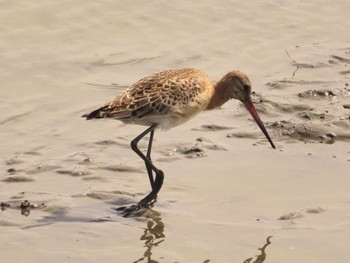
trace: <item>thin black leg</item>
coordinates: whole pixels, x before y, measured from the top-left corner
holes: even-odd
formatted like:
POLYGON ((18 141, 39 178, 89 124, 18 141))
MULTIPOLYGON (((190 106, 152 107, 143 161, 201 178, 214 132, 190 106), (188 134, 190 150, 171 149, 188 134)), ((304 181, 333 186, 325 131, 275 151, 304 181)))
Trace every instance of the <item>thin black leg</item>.
POLYGON ((150 181, 152 187, 152 191, 144 198, 139 202, 138 207, 146 207, 152 204, 156 199, 158 193, 162 186, 164 178, 164 173, 156 168, 153 164, 151 160, 151 151, 154 133, 154 131, 157 126, 156 124, 153 124, 138 136, 131 142, 131 147, 134 152, 145 162, 150 181), (137 146, 138 142, 149 133, 150 133, 150 138, 147 152, 147 156, 144 155, 137 146), (153 177, 153 171, 155 174, 155 180, 153 177))
MULTIPOLYGON (((153 141, 154 133, 155 130, 153 128, 150 132, 150 136, 149 141, 148 148, 146 156, 149 160, 151 162, 152 162, 151 157, 151 150, 153 141)), ((146 161, 145 163, 149 178, 152 189, 154 188, 154 180, 152 168, 151 165, 150 167, 146 161)))

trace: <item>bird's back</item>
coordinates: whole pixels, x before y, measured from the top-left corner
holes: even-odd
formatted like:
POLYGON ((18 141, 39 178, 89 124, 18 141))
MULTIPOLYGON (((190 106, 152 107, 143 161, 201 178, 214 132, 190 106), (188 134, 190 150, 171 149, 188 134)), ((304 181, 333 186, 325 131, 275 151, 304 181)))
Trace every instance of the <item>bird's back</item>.
POLYGON ((159 72, 144 78, 140 80, 128 88, 113 100, 102 107, 86 115, 87 119, 98 118, 111 118, 120 120, 126 123, 133 123, 143 125, 150 125, 154 123, 158 124, 161 128, 166 129, 176 126, 186 121, 198 113, 206 108, 214 91, 213 84, 207 75, 199 69, 191 68, 180 68, 159 72))

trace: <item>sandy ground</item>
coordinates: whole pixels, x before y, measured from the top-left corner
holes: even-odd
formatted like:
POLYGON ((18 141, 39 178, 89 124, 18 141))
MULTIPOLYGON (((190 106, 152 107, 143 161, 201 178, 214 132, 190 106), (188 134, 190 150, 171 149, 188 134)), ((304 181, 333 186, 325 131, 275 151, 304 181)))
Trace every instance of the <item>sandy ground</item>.
POLYGON ((0 142, 0 203, 0 238, 1 262, 246 262, 347 262, 350 239, 350 145, 350 46, 348 13, 350 5, 347 0, 330 1, 214 1, 189 2, 185 1, 19 1, 0 1, 0 142), (111 120, 84 121, 80 116, 112 99, 124 89, 146 75, 165 69, 186 66, 201 68, 215 80, 230 70, 241 69, 248 74, 253 84, 253 100, 277 147, 272 149, 246 111, 238 101, 230 101, 221 108, 203 113, 182 126, 166 132, 156 132, 154 144, 154 161, 165 173, 165 182, 155 206, 138 218, 124 218, 115 211, 117 207, 138 202, 150 189, 144 165, 129 148, 130 140, 144 130, 143 126, 126 126, 111 120), (30 201, 29 209, 24 207, 24 200, 30 201))

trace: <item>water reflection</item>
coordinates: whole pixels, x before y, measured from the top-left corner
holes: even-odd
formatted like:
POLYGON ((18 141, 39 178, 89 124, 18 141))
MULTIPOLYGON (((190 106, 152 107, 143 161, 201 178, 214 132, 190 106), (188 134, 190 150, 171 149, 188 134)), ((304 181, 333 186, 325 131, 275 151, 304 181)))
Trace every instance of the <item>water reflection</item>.
POLYGON ((255 260, 253 262, 253 257, 247 259, 242 263, 263 263, 265 261, 267 254, 266 255, 266 250, 267 246, 271 244, 270 240, 272 237, 273 236, 269 236, 268 238, 267 236, 266 242, 264 246, 258 249, 259 250, 261 251, 260 255, 257 255, 255 260))
MULTIPOLYGON (((141 262, 146 263, 162 263, 159 261, 154 259, 154 249, 159 245, 165 241, 165 233, 164 235, 165 226, 162 220, 160 213, 151 209, 147 209, 142 216, 147 220, 146 226, 140 238, 144 245, 145 250, 142 256, 132 263, 137 263, 141 262)), ((67 215, 66 209, 59 209, 50 216, 46 216, 43 218, 38 220, 39 224, 31 225, 23 228, 31 228, 51 224, 57 222, 95 222, 114 221, 110 218, 104 219, 102 218, 98 219, 94 219, 82 217, 78 217, 67 215)), ((15 205, 12 203, 10 204, 6 202, 0 202, 0 211, 5 211, 9 208, 19 208, 22 215, 29 216, 32 208, 42 208, 47 206, 44 203, 39 205, 37 204, 32 204, 26 200, 25 201, 15 205)), ((266 249, 271 243, 272 236, 268 236, 264 245, 258 249, 261 254, 246 259, 242 263, 264 263, 267 257, 266 249)), ((211 263, 211 259, 201 260, 198 262, 207 263, 211 263)), ((162 258, 160 255, 158 258, 162 258)))
POLYGON ((145 215, 147 219, 147 228, 145 229, 143 234, 139 240, 144 241, 144 246, 146 249, 142 257, 132 263, 144 262, 151 263, 160 263, 152 258, 153 253, 152 252, 153 248, 157 247, 160 244, 165 240, 164 229, 165 227, 163 221, 162 223, 161 215, 160 213, 151 209, 148 209, 147 214, 145 215))

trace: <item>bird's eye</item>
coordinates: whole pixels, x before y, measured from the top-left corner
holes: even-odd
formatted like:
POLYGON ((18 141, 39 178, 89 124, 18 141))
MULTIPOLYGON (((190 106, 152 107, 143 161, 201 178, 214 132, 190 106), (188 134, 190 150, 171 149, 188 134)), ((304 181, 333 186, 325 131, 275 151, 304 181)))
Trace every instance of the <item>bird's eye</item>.
POLYGON ((246 91, 250 90, 250 85, 245 84, 243 87, 245 91, 246 89, 246 91))

